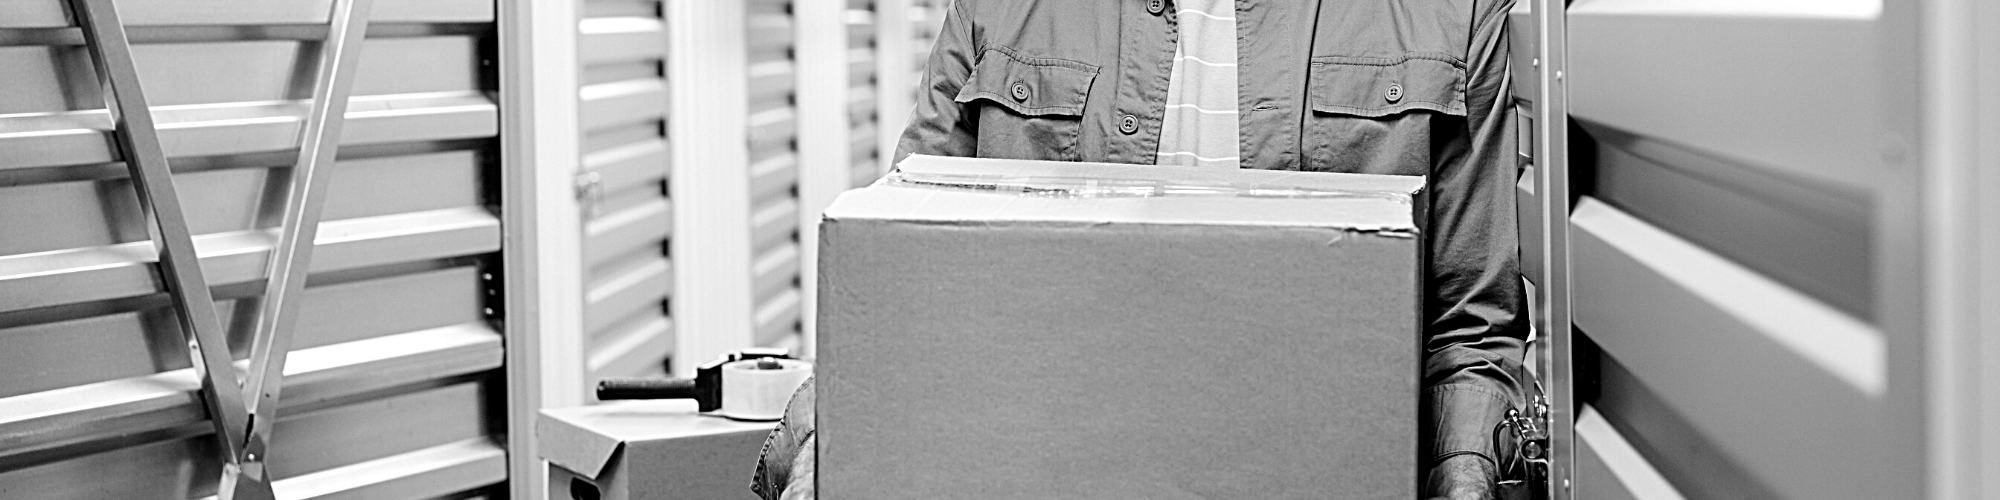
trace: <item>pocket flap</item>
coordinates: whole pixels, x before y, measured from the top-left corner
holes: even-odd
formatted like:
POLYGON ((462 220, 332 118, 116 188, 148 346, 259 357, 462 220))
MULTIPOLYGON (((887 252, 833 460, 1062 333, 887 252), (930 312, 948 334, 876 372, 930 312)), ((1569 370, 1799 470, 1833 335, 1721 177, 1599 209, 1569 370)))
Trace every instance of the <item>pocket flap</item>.
POLYGON ((1079 62, 1061 59, 1025 57, 1007 49, 995 47, 986 50, 973 70, 968 81, 955 98, 955 102, 968 103, 980 99, 989 100, 1022 115, 1035 116, 1059 115, 1064 116, 1082 116, 1088 92, 1098 71, 1097 67, 1079 62))
POLYGON ((1315 57, 1311 60, 1312 108, 1316 112, 1344 114, 1365 117, 1380 117, 1415 109, 1427 110, 1455 116, 1465 116, 1465 72, 1456 61, 1441 55, 1413 54, 1402 58, 1354 57, 1337 56, 1315 57))

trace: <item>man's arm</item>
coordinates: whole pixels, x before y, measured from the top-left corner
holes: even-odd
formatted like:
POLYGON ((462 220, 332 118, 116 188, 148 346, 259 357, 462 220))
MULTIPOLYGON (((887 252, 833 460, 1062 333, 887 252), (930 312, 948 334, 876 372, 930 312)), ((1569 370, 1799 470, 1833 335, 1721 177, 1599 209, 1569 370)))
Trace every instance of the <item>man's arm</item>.
POLYGON ((972 157, 976 151, 976 117, 966 116, 963 106, 954 100, 961 88, 969 79, 978 49, 973 44, 975 28, 968 13, 968 0, 952 0, 937 41, 929 57, 909 123, 899 139, 894 158, 897 163, 912 153, 942 156, 972 157))
MULTIPOLYGON (((1522 406, 1529 388, 1522 366, 1527 328, 1520 274, 1514 196, 1516 143, 1514 114, 1509 105, 1509 59, 1505 15, 1512 1, 1476 2, 1475 27, 1467 56, 1467 141, 1463 147, 1452 147, 1433 168, 1429 236, 1432 275, 1424 375, 1424 429, 1430 433, 1425 459, 1431 466, 1433 493, 1445 494, 1451 476, 1461 476, 1500 463, 1491 443, 1494 426, 1509 408, 1522 406)), ((1491 468, 1481 474, 1490 485, 1491 468)))
POLYGON ((815 498, 816 450, 816 384, 814 378, 808 378, 797 388, 787 404, 785 413, 763 444, 750 487, 751 491, 762 500, 810 500, 815 498))

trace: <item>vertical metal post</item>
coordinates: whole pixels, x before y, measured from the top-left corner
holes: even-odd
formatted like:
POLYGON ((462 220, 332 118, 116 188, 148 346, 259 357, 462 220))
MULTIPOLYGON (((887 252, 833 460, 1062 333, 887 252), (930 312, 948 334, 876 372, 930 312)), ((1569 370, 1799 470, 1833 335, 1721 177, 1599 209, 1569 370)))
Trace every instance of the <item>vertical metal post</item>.
MULTIPOLYGON (((1947 222, 1926 212, 1935 206, 1949 205, 1953 199, 1930 199, 1933 195, 1957 195, 1953 191, 1927 192, 1936 159, 1928 143, 1948 137, 1932 137, 1931 118, 1943 118, 1926 105, 1938 89, 1927 87, 1939 53, 1929 52, 1926 39, 1951 36, 1949 26, 1928 26, 1926 20, 1938 2, 1882 2, 1873 24, 1874 49, 1881 68, 1873 73, 1879 98, 1872 132, 1879 168, 1870 180, 1872 280, 1875 314, 1870 320, 1883 334, 1886 389, 1880 397, 1876 431, 1879 444, 1870 458, 1881 476, 1870 480, 1878 492, 1892 492, 1907 498, 1939 498, 1929 475, 1936 467, 1933 444, 1939 430, 1933 418, 1944 417, 1931 403, 1957 399, 1958 395, 1939 401, 1932 391, 1951 387, 1936 379, 1940 371, 1948 370, 1949 359, 1933 358, 1939 348, 1960 349, 1930 335, 1939 327, 1930 316, 1939 303, 1933 287, 1947 284, 1933 280, 1934 266, 1952 264, 1932 254, 1939 249, 1935 224, 1947 222)), ((1971 103, 1956 96, 1945 108, 1954 111, 1971 103)))
POLYGON ((672 95, 669 135, 673 137, 671 186, 675 221, 671 249, 675 264, 675 290, 687 291, 673 297, 676 338, 674 376, 691 377, 699 361, 717 358, 726 352, 754 345, 751 234, 747 136, 746 6, 744 1, 674 0, 667 1, 670 44, 667 72, 672 95))
POLYGON ((107 106, 114 121, 116 145, 129 170, 151 238, 158 253, 159 275, 174 305, 178 322, 188 342, 191 364, 201 382, 201 396, 224 452, 225 469, 236 469, 247 428, 248 417, 226 340, 171 176, 171 170, 148 105, 125 30, 113 0, 69 0, 107 96, 107 106))
MULTIPOLYGON (((1981 50, 1980 8, 1977 2, 1965 0, 1931 0, 1920 4, 1921 14, 1916 25, 1917 51, 1921 56, 1919 168, 1923 244, 1926 401, 1927 491, 1931 499, 1993 498, 2000 493, 1981 483, 1981 445, 1994 442, 1990 436, 1982 443, 1982 420, 1990 422, 1996 415, 1983 414, 1981 384, 1994 384, 1994 378, 1981 378, 1981 363, 1994 363, 1994 359, 1980 351, 1980 343, 2000 340, 1980 333, 1981 314, 1992 314, 1992 304, 1981 304, 1982 289, 1981 274, 1996 262, 1981 256, 1981 224, 2000 221, 1981 221, 1980 209, 1996 192, 1981 192, 1981 134, 2000 134, 2000 130, 1983 130, 1979 119, 1997 107, 1992 93, 1981 91, 1981 62, 1990 60, 1981 50)), ((2000 469, 1995 461, 1986 472, 2000 469)), ((1989 22, 2000 17, 1988 12, 1989 22)))
POLYGON ((268 490, 270 479, 264 466, 276 420, 276 409, 282 386, 282 374, 293 339, 301 293, 308 278, 313 246, 339 141, 361 47, 357 41, 364 37, 373 0, 334 0, 328 30, 316 71, 312 105, 301 127, 301 148, 291 173, 291 182, 281 222, 281 234, 269 258, 266 286, 252 342, 249 372, 243 394, 248 403, 249 433, 240 458, 242 478, 224 478, 224 484, 247 488, 268 490))
POLYGON ((1972 335, 1982 352, 1975 378, 1981 387, 1977 410, 1979 426, 1974 433, 1980 438, 1977 471, 1981 478, 1972 496, 1988 498, 2000 497, 2000 6, 1993 2, 1975 3, 1975 34, 1976 86, 1972 92, 1979 98, 1975 112, 1978 122, 1974 136, 1979 138, 1978 151, 1973 168, 1978 185, 1973 226, 1977 228, 1978 252, 1974 257, 1980 264, 1976 305, 1978 312, 1976 331, 1972 335))
POLYGON ((497 5, 501 168, 503 240, 501 284, 505 307, 504 324, 507 401, 508 498, 533 499, 547 495, 546 472, 534 439, 534 420, 542 407, 582 404, 583 394, 581 320, 580 217, 571 182, 578 166, 578 108, 576 50, 579 5, 575 0, 501 0, 497 5))
POLYGON ((852 181, 851 126, 847 106, 850 80, 844 0, 795 0, 794 11, 797 46, 797 99, 799 130, 811 132, 798 137, 799 158, 798 177, 800 260, 800 286, 803 293, 801 354, 810 357, 816 349, 818 228, 821 213, 852 181))
POLYGON ((1566 2, 1562 0, 1533 0, 1532 12, 1536 25, 1536 72, 1539 83, 1536 104, 1534 157, 1536 161, 1536 188, 1541 205, 1543 275, 1545 282, 1537 284, 1539 304, 1542 309, 1540 330, 1550 338, 1539 350, 1540 366, 1547 368, 1547 395, 1551 405, 1550 423, 1551 459, 1550 490, 1555 500, 1571 499, 1574 464, 1574 440, 1575 404, 1571 353, 1574 334, 1571 319, 1569 240, 1571 202, 1567 157, 1566 32, 1566 2))

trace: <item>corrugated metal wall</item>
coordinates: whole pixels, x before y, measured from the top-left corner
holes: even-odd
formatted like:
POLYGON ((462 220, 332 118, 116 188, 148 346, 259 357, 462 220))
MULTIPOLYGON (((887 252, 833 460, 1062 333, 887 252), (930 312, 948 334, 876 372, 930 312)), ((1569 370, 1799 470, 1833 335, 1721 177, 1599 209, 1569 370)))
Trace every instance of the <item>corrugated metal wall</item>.
MULTIPOLYGON (((493 3, 447 0, 381 0, 365 43, 290 361, 270 463, 282 495, 295 498, 415 498, 484 494, 505 481, 502 337, 497 331, 499 218, 493 3)), ((151 246, 131 184, 110 141, 111 126, 88 54, 59 0, 30 0, 0 5, 0 157, 0 498, 189 498, 213 494, 220 464, 179 327, 154 276, 151 246)), ((312 79, 310 68, 329 13, 328 2, 192 2, 131 0, 118 2, 134 43, 135 55, 208 277, 239 357, 243 356, 286 176, 270 174, 291 164, 312 79)))
POLYGON ((666 25, 660 0, 591 0, 583 2, 579 31, 581 162, 578 184, 583 214, 584 321, 587 379, 664 374, 663 362, 674 347, 674 330, 668 302, 674 288, 674 270, 666 241, 672 235, 673 206, 668 198, 669 146, 666 123, 669 97, 665 71, 666 25))
POLYGON ((791 0, 751 0, 747 6, 749 103, 748 128, 754 342, 760 346, 798 345, 801 312, 798 181, 799 171, 796 89, 798 82, 794 52, 796 31, 791 0))

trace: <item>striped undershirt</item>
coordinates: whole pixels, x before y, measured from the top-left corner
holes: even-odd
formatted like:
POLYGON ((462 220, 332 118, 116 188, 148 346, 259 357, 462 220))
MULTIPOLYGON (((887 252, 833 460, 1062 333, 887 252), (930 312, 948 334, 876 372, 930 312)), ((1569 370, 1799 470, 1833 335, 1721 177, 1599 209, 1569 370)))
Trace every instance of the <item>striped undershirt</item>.
POLYGON ((1157 160, 1157 165, 1239 168, 1237 39, 1234 0, 1176 0, 1179 37, 1171 75, 1157 160))

